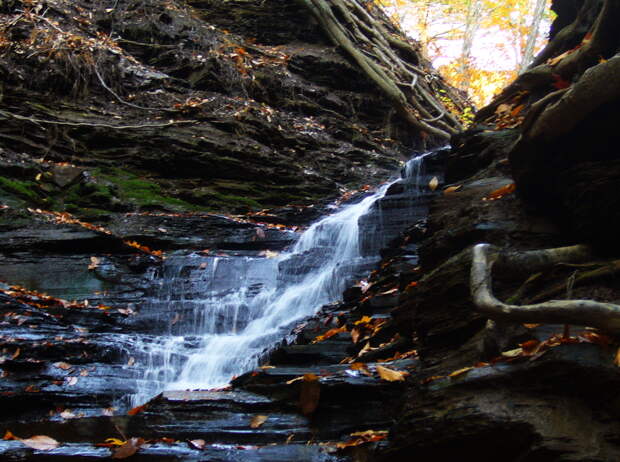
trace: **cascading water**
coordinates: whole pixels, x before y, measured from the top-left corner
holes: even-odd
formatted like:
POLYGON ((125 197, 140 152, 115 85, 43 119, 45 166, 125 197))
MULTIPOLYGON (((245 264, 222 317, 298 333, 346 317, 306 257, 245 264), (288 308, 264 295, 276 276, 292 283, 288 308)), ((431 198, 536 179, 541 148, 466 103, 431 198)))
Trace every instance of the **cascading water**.
MULTIPOLYGON (((369 211, 382 216, 383 208, 380 204, 388 190, 399 182, 403 190, 389 197, 406 196, 408 201, 420 195, 422 179, 422 163, 426 154, 410 160, 401 173, 403 178, 382 186, 373 194, 354 204, 344 206, 337 212, 319 221, 306 230, 290 251, 271 258, 260 256, 172 256, 166 261, 161 280, 162 285, 158 294, 143 311, 158 312, 159 322, 167 319, 167 331, 158 336, 144 336, 137 346, 138 360, 144 363, 146 373, 139 383, 139 393, 133 397, 134 403, 143 401, 162 389, 215 388, 227 384, 231 377, 255 367, 266 350, 285 337, 296 322, 316 312, 322 305, 339 299, 344 289, 372 269, 379 258, 379 251, 385 243, 386 235, 381 217, 370 220, 376 225, 360 229, 361 217, 368 222, 369 211), (360 240, 361 231, 364 235, 364 244, 360 240)), ((415 212, 408 217, 400 216, 400 221, 408 225, 421 217, 415 212)))

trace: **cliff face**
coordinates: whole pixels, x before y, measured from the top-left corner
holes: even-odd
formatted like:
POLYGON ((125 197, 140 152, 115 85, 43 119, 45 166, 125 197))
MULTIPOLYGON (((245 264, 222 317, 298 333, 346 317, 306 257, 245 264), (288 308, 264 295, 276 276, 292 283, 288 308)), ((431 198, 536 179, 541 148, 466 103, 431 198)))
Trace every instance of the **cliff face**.
POLYGON ((411 136, 373 84, 329 43, 306 10, 293 1, 147 1, 3 2, 0 39, 2 174, 0 192, 3 204, 19 206, 25 204, 53 210, 68 211, 89 219, 104 218, 110 212, 145 210, 192 211, 244 211, 295 203, 307 204, 338 195, 344 188, 360 186, 393 171, 422 141, 411 136))

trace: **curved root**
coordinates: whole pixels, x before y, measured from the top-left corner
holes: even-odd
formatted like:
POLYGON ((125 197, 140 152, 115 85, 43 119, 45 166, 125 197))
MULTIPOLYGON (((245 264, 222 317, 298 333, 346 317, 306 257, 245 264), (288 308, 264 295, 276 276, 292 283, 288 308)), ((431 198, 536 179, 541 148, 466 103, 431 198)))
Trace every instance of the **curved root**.
POLYGON ((613 333, 620 333, 620 305, 589 300, 555 300, 529 305, 512 305, 501 302, 492 293, 492 269, 495 263, 508 266, 534 263, 541 265, 581 261, 589 255, 589 249, 584 246, 577 246, 553 249, 507 254, 490 244, 482 243, 473 247, 470 281, 470 290, 474 303, 478 310, 494 319, 518 322, 584 325, 598 328, 613 333))

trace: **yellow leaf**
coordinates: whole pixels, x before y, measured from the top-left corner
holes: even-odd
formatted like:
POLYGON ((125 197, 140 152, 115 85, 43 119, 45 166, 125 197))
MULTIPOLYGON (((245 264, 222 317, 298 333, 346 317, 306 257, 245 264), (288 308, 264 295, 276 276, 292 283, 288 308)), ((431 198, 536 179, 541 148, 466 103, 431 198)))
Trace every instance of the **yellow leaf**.
POLYGON ((104 442, 115 446, 121 446, 125 444, 126 442, 126 441, 118 439, 119 438, 107 438, 104 442))
POLYGON ((429 182, 428 186, 431 191, 435 191, 437 188, 439 184, 439 181, 437 177, 435 175, 429 182))
POLYGON ((372 318, 369 316, 363 316, 361 319, 355 322, 354 321, 354 325, 367 324, 372 321, 372 318))
POLYGON ((472 367, 465 367, 460 369, 459 369, 449 374, 449 377, 456 377, 465 373, 474 368, 472 367))
POLYGON ((523 354, 523 349, 521 348, 517 348, 515 349, 506 351, 501 353, 501 356, 507 358, 512 358, 517 357, 523 354))
POLYGON ((397 371, 378 365, 377 364, 376 369, 379 375, 382 379, 390 382, 399 381, 405 381, 405 376, 409 375, 409 372, 397 371))

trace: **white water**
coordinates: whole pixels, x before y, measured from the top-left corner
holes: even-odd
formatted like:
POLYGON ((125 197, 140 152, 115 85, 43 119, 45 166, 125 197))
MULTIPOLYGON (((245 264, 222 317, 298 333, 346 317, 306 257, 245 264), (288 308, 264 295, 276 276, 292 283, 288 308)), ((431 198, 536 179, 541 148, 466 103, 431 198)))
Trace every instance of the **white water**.
MULTIPOLYGON (((145 336, 136 347, 147 370, 133 403, 142 401, 162 389, 177 389, 214 388, 226 385, 232 377, 255 367, 266 350, 285 337, 296 322, 316 312, 322 305, 339 299, 344 289, 377 261, 379 248, 372 249, 373 256, 368 257, 368 249, 363 253, 360 247, 359 221, 385 193, 395 180, 358 203, 344 206, 341 210, 317 222, 304 232, 292 250, 275 258, 251 257, 222 257, 186 256, 168 260, 159 297, 151 306, 165 307, 163 318, 170 322, 169 331, 165 336, 145 336)), ((408 190, 414 188, 418 195, 423 155, 409 161, 403 172, 408 190)))

